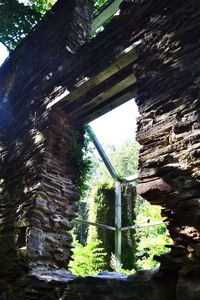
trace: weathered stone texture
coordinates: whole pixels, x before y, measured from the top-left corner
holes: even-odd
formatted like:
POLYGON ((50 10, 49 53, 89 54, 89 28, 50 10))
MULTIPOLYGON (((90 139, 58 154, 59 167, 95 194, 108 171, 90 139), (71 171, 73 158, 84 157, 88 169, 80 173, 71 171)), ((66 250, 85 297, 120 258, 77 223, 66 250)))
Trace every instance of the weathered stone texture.
POLYGON ((158 270, 152 270, 150 271, 142 271, 137 273, 133 275, 127 276, 123 274, 112 272, 103 272, 97 277, 78 278, 68 283, 68 287, 63 295, 62 300, 78 300, 85 299, 90 300, 94 299, 101 300, 139 300, 137 299, 147 300, 151 299, 152 300, 175 300, 175 287, 176 279, 172 276, 165 277, 161 278, 158 277, 158 270))
MULTIPOLYGON (((145 24, 143 28, 143 39, 141 44, 138 48, 138 62, 133 66, 137 79, 138 93, 136 100, 140 110, 141 116, 138 129, 138 140, 143 146, 140 153, 140 183, 138 187, 138 192, 153 204, 159 204, 163 206, 162 214, 169 223, 168 228, 174 243, 169 254, 157 258, 161 263, 161 269, 180 270, 180 279, 178 280, 177 299, 198 299, 200 295, 197 286, 198 281, 200 238, 199 215, 200 217, 199 194, 200 185, 199 178, 199 98, 200 52, 199 48, 200 24, 200 3, 192 1, 134 1, 144 4, 143 18, 139 15, 145 24), (192 282, 194 278, 195 288, 189 292, 187 281, 192 282), (187 294, 183 290, 188 289, 187 294)), ((135 22, 139 21, 136 16, 135 22)))
POLYGON ((50 263, 51 267, 66 267, 67 261, 71 255, 71 245, 72 239, 70 234, 65 232, 73 228, 71 221, 76 215, 76 202, 79 198, 78 181, 78 171, 74 162, 73 149, 78 143, 77 137, 75 135, 75 130, 67 119, 67 115, 53 111, 48 118, 48 125, 43 134, 44 146, 43 164, 41 166, 41 170, 38 174, 40 178, 37 184, 34 202, 33 202, 29 218, 31 225, 27 235, 27 246, 28 254, 32 259, 37 260, 36 264, 38 264, 38 259, 45 260, 47 265, 50 263))
POLYGON ((71 255, 72 236, 67 232, 73 227, 71 221, 76 215, 76 202, 79 197, 79 171, 75 159, 74 147, 82 143, 82 129, 77 127, 62 111, 47 109, 47 105, 51 100, 49 96, 49 89, 52 68, 59 73, 59 65, 64 62, 69 65, 73 55, 82 44, 88 40, 92 13, 92 1, 61 1, 55 5, 52 12, 48 13, 41 24, 34 29, 28 38, 24 40, 17 50, 12 53, 10 59, 1 67, 0 81, 0 187, 0 290, 6 290, 7 297, 14 300, 25 299, 19 291, 20 283, 16 281, 31 272, 35 273, 57 271, 62 267, 66 267, 68 261, 71 255), (55 33, 55 22, 59 32, 55 33), (79 130, 79 135, 75 132, 79 130))
MULTIPOLYGON (((60 0, 54 9, 54 14, 49 13, 42 23, 31 34, 11 56, 10 60, 2 67, 0 77, 0 110, 0 150, 1 154, 0 165, 1 190, 0 217, 0 280, 1 298, 8 300, 25 299, 86 299, 95 298, 103 300, 112 299, 159 299, 196 300, 200 298, 199 282, 200 266, 200 208, 199 129, 200 38, 200 2, 184 0, 127 0, 121 4, 121 15, 111 22, 97 39, 92 42, 90 51, 85 45, 79 53, 79 46, 88 40, 91 16, 91 1, 60 0), (169 223, 168 228, 174 243, 169 254, 157 258, 161 263, 160 270, 156 277, 147 274, 148 279, 138 274, 132 277, 130 284, 122 280, 110 280, 99 278, 75 279, 63 294, 63 284, 60 291, 57 284, 51 290, 51 285, 46 284, 47 277, 64 265, 70 254, 71 236, 65 231, 72 227, 71 221, 75 215, 75 202, 78 198, 78 173, 71 148, 75 137, 72 128, 78 129, 74 122, 63 112, 46 110, 47 104, 66 89, 75 88, 75 83, 86 76, 90 77, 100 70, 119 53, 140 38, 142 43, 138 46, 138 59, 133 68, 137 81, 138 94, 136 99, 141 115, 138 128, 138 140, 143 146, 140 153, 140 183, 138 187, 139 193, 153 204, 163 205, 163 215, 169 223), (32 287, 26 274, 32 266, 33 276, 40 279, 41 286, 32 287), (31 290, 23 293, 22 281, 16 281, 23 276, 25 286, 31 290), (90 66, 86 64, 91 55, 90 66)), ((66 272, 60 281, 71 276, 66 272)))
MULTIPOLYGON (((11 164, 5 166, 4 170, 5 174, 1 193, 2 201, 1 219, 0 272, 1 276, 0 281, 1 286, 7 287, 9 281, 14 282, 29 270, 36 275, 51 271, 52 273, 59 270, 62 267, 66 267, 71 255, 72 237, 68 232, 73 226, 71 222, 76 215, 76 202, 79 198, 78 183, 79 179, 78 175, 79 171, 75 162, 73 148, 83 141, 75 132, 75 128, 63 113, 54 111, 50 113, 46 123, 46 127, 42 132, 36 131, 34 148, 26 150, 30 152, 30 157, 28 161, 25 153, 21 155, 16 163, 23 163, 23 158, 26 164, 36 169, 37 173, 30 173, 25 169, 21 169, 20 171, 26 172, 23 177, 15 177, 13 169, 15 161, 11 164), (33 167, 31 155, 36 148, 40 143, 40 154, 41 160, 35 160, 33 167), (13 184, 11 177, 14 179, 14 186, 8 189, 6 180, 9 180, 9 184, 13 184)), ((11 299, 15 299, 15 291, 10 290, 10 295, 11 299)), ((67 271, 63 276, 68 277, 67 271)), ((2 160, 3 166, 6 161, 2 160)))

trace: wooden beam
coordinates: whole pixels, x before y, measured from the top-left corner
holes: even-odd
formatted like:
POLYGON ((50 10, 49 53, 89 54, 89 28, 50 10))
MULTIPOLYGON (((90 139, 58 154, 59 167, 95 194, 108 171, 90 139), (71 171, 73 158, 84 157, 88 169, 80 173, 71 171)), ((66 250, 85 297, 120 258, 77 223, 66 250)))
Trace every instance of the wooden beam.
POLYGON ((98 139, 97 138, 93 130, 89 125, 86 129, 86 131, 94 145, 100 156, 104 163, 112 178, 116 181, 119 177, 119 176, 116 171, 107 155, 98 139))
POLYGON ((138 225, 129 226, 121 228, 122 231, 130 230, 134 229, 138 229, 147 227, 156 226, 167 224, 167 222, 160 221, 158 222, 150 223, 138 225))
POLYGON ((63 94, 63 97, 59 95, 59 101, 55 100, 47 106, 49 107, 53 106, 55 103, 60 106, 59 107, 63 108, 67 105, 68 105, 83 95, 87 92, 101 83, 121 70, 132 62, 136 60, 137 56, 136 48, 137 44, 134 44, 122 51, 119 55, 115 57, 114 61, 110 62, 108 62, 108 66, 98 74, 91 78, 86 78, 80 81, 75 85, 75 89, 70 92, 67 96, 63 94))
POLYGON ((78 116, 78 117, 82 122, 87 123, 91 122, 92 121, 106 113, 112 110, 126 102, 132 99, 133 99, 136 94, 136 90, 137 91, 134 84, 133 85, 129 87, 122 92, 121 92, 114 97, 112 97, 116 99, 108 98, 105 102, 98 104, 100 105, 95 106, 90 110, 78 116))
POLYGON ((92 27, 92 34, 93 36, 96 32, 98 28, 99 28, 108 20, 119 10, 119 6, 123 0, 115 0, 93 20, 92 27))
POLYGON ((86 102, 80 106, 76 109, 75 109, 70 113, 68 114, 72 117, 75 117, 79 115, 79 114, 89 110, 92 106, 93 107, 98 104, 105 101, 106 99, 110 98, 116 94, 123 90, 131 85, 136 82, 136 79, 134 75, 132 74, 126 78, 117 83, 117 84, 108 90, 104 91, 103 91, 97 96, 95 97, 90 101, 88 103, 86 98, 86 102))
POLYGON ((117 85, 119 82, 125 79, 129 76, 133 74, 132 69, 132 64, 129 65, 118 72, 112 76, 108 78, 102 82, 98 85, 95 86, 88 91, 80 97, 76 99, 72 102, 68 104, 67 102, 64 108, 68 113, 69 113, 80 107, 86 103, 88 103, 92 101, 92 99, 93 99, 103 92, 105 92, 117 85))

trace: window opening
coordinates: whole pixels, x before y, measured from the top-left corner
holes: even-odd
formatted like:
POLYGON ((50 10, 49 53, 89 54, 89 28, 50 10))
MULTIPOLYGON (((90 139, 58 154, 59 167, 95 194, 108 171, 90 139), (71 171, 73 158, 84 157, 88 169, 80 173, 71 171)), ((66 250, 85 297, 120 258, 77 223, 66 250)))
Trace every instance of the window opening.
MULTIPOLYGON (((152 210, 152 206, 146 201, 140 197, 137 197, 136 206, 135 210, 137 215, 134 225, 123 226, 121 222, 121 188, 122 183, 132 183, 134 186, 136 182, 136 176, 129 176, 119 177, 109 158, 105 155, 107 158, 105 159, 111 175, 114 179, 116 184, 115 190, 116 194, 115 203, 115 224, 111 226, 102 222, 96 222, 80 217, 76 221, 79 227, 85 226, 85 231, 90 225, 89 236, 92 228, 99 227, 104 231, 109 231, 115 234, 115 255, 111 257, 111 265, 114 264, 114 269, 118 263, 118 270, 122 268, 122 265, 120 261, 121 251, 121 243, 122 239, 121 237, 129 232, 130 235, 134 234, 136 237, 137 241, 136 241, 138 249, 136 255, 138 263, 138 269, 143 268, 142 265, 150 265, 152 258, 152 242, 151 245, 151 249, 146 245, 145 240, 155 239, 159 234, 165 234, 166 227, 161 219, 157 220, 157 217, 160 213, 160 208, 158 207, 152 210), (144 213, 141 218, 140 206, 145 211, 146 215, 144 213), (152 211, 152 217, 151 214, 151 209, 152 211)), ((124 114, 126 122, 129 118, 132 121, 133 117, 133 110, 128 107, 131 103, 136 106, 133 99, 132 101, 127 102, 116 109, 108 113, 103 116, 104 120, 103 122, 109 132, 111 125, 112 113, 116 113, 117 109, 119 111, 119 115, 117 115, 118 125, 124 114), (127 106, 128 110, 126 112, 122 110, 127 106), (132 119, 128 117, 130 112, 132 119)), ((133 133, 136 128, 136 120, 134 128, 129 122, 125 130, 130 130, 130 135, 134 136, 133 133)), ((161 239, 161 246, 154 249, 159 249, 159 254, 163 252, 164 244, 168 242, 161 239)), ((116 144, 120 137, 117 127, 115 127, 116 139, 116 144)), ((95 129, 95 123, 100 122, 100 118, 90 124, 95 129)), ((101 125, 97 131, 101 135, 103 130, 101 125)), ((93 130, 88 129, 90 136, 94 135, 93 130)), ((115 141, 114 134, 112 134, 110 140, 115 141)), ((128 166, 130 158, 127 159, 127 166, 128 166)), ((102 146, 98 140, 96 142, 100 144, 100 149, 102 146)), ((139 114, 136 113, 135 120, 139 114)), ((110 154, 108 150, 108 155, 110 154)))

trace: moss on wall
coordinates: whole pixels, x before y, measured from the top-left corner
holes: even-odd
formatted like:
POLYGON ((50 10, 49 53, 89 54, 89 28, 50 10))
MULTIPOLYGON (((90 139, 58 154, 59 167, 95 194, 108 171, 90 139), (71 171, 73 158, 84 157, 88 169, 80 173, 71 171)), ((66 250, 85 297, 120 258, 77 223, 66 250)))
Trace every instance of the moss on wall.
MULTIPOLYGON (((90 206, 89 219, 90 221, 108 225, 113 226, 115 225, 115 191, 113 187, 108 187, 105 183, 96 188, 90 206)), ((95 227, 91 226, 89 230, 88 238, 88 242, 91 241, 98 240, 102 241, 102 246, 107 254, 105 257, 105 267, 110 270, 110 263, 111 253, 115 253, 115 233, 112 231, 103 229, 99 227, 95 227)), ((135 201, 135 188, 130 185, 126 186, 124 184, 122 195, 122 226, 129 226, 134 225, 135 215, 134 211, 135 201)), ((123 268, 129 269, 133 269, 135 266, 135 255, 136 245, 134 237, 134 231, 127 231, 122 233, 122 260, 123 268)))

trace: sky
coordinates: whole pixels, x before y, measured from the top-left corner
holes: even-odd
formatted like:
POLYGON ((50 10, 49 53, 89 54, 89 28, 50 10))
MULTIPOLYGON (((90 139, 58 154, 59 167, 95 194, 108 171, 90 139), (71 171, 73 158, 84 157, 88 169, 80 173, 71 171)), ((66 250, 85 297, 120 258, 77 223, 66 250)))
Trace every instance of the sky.
MULTIPOLYGON (((122 141, 127 139, 134 140, 135 136, 137 117, 139 116, 137 106, 135 103, 134 99, 133 99, 116 108, 102 116, 90 123, 90 124, 94 131, 100 143, 107 146, 112 145, 116 147, 119 147, 122 141)), ((8 55, 6 48, 0 42, 0 66, 8 55)))
POLYGON ((120 146, 121 142, 128 139, 135 140, 135 137, 137 117, 139 116, 138 109, 134 99, 133 99, 121 105, 111 111, 107 113, 90 123, 90 124, 96 135, 99 141, 106 146, 110 145, 114 145, 116 147, 120 146))
POLYGON ((2 64, 7 57, 8 56, 8 52, 5 46, 1 43, 0 44, 0 66, 2 64))

